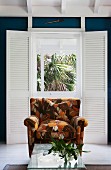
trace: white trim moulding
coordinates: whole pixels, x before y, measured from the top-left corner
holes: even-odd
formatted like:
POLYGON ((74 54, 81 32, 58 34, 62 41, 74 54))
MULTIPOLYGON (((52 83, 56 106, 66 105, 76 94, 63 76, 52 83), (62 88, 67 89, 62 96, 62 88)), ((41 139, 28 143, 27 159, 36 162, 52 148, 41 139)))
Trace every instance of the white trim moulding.
MULTIPOLYGON (((28 13, 27 8, 28 7, 12 6, 0 6, 0 16, 3 17, 26 17, 30 16, 35 17, 110 17, 111 15, 111 6, 108 6, 108 12, 104 12, 104 10, 103 9, 106 9, 104 5, 103 7, 102 12, 100 11, 102 10, 98 10, 98 13, 94 13, 94 8, 92 8, 84 6, 67 6, 65 13, 61 13, 61 7, 45 6, 32 6, 32 13, 28 13)), ((100 9, 100 6, 99 8, 100 9)))

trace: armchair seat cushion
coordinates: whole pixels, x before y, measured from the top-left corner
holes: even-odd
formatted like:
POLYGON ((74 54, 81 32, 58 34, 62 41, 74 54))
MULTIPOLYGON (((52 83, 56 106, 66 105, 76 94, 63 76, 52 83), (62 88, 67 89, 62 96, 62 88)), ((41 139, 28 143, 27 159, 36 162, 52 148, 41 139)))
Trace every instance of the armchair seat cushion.
POLYGON ((36 133, 37 140, 38 139, 49 139, 50 141, 51 137, 54 138, 58 139, 63 138, 66 140, 70 140, 76 138, 76 130, 68 123, 64 121, 58 120, 54 120, 48 119, 50 120, 43 121, 40 125, 36 133))

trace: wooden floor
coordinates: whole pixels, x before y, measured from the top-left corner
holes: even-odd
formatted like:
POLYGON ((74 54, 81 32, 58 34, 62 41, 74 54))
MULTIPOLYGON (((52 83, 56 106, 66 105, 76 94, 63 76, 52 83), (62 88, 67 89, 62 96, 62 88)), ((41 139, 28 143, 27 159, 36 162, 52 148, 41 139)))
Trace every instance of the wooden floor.
MULTIPOLYGON (((0 170, 2 170, 5 165, 8 164, 28 164, 29 159, 28 154, 28 146, 27 144, 23 144, 11 145, 0 144, 0 170)), ((84 153, 83 156, 83 160, 85 164, 111 164, 111 145, 99 145, 89 144, 85 144, 84 149, 85 150, 89 150, 92 152, 88 153, 84 153)))

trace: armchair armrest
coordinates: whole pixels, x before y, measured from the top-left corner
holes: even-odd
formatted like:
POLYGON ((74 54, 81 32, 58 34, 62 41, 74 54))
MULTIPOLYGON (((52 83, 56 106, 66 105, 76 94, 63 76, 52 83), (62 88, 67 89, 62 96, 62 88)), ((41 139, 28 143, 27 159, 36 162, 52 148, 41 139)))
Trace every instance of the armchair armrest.
POLYGON ((84 118, 82 117, 76 116, 71 119, 71 124, 76 130, 76 144, 83 144, 84 132, 84 126, 85 128, 88 124, 88 121, 84 118))
POLYGON ((31 116, 25 119, 24 121, 24 125, 28 127, 30 127, 33 132, 37 130, 38 128, 39 122, 39 118, 34 115, 31 115, 31 116))
POLYGON ((86 127, 88 124, 88 119, 87 121, 84 117, 76 116, 72 118, 71 121, 71 125, 76 128, 78 126, 80 126, 82 129, 82 127, 86 127))
POLYGON ((24 121, 24 125, 27 126, 28 132, 28 138, 29 152, 29 156, 31 157, 32 152, 34 145, 35 139, 35 135, 36 131, 38 128, 39 122, 39 118, 34 115, 31 115, 31 116, 25 119, 24 121))

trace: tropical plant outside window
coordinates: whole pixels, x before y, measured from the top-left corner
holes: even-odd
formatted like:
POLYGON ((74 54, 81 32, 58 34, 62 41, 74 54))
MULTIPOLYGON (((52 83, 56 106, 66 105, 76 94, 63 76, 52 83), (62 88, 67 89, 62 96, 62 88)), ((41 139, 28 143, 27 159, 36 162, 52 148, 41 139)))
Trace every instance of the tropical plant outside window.
MULTIPOLYGON (((58 55, 55 53, 52 55, 47 55, 49 54, 44 55, 44 91, 75 91, 76 89, 76 82, 77 80, 76 75, 77 77, 76 70, 76 55, 72 53, 73 54, 65 55, 58 55)), ((37 91, 41 91, 41 55, 39 54, 37 54, 37 91)))

